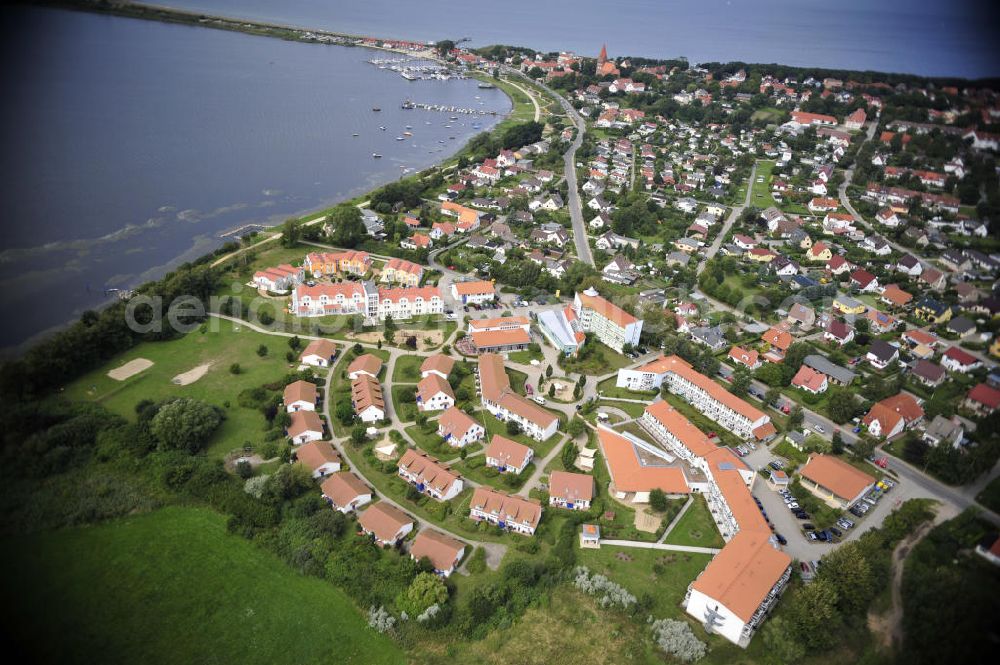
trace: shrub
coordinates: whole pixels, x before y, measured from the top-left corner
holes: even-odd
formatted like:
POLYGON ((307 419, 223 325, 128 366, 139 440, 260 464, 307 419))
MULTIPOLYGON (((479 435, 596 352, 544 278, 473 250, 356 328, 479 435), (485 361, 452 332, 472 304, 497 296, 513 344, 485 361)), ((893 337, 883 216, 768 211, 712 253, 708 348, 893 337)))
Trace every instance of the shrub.
POLYGON ((397 620, 382 606, 377 607, 372 606, 369 611, 368 626, 380 633, 385 633, 394 629, 397 620))
POLYGON ((682 621, 666 619, 661 619, 651 623, 651 629, 654 634, 656 643, 665 653, 685 662, 693 662, 705 656, 707 652, 707 645, 696 637, 687 623, 682 621))
POLYGON ((590 595, 598 597, 599 604, 603 607, 616 606, 626 609, 634 605, 637 601, 636 597, 623 587, 613 582, 603 575, 597 574, 591 576, 588 568, 584 566, 578 566, 574 571, 574 585, 579 589, 590 595))

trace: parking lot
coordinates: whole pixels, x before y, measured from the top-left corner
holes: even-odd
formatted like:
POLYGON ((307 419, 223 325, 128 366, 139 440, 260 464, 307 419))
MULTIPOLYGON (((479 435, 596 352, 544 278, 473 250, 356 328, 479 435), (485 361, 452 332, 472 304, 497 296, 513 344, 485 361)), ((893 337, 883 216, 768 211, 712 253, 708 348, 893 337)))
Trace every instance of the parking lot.
MULTIPOLYGON (((761 474, 753 488, 753 495, 759 499, 765 512, 775 528, 776 533, 780 533, 788 542, 782 549, 794 558, 803 561, 817 560, 836 547, 839 543, 828 543, 809 540, 802 530, 802 525, 813 520, 799 520, 786 505, 781 495, 769 486, 766 479, 761 474)), ((859 518, 845 511, 844 516, 854 523, 854 527, 847 530, 833 525, 844 533, 839 542, 849 542, 872 527, 878 526, 891 511, 909 498, 914 498, 906 485, 897 481, 892 490, 882 496, 877 502, 863 517, 859 518)), ((753 468, 760 469, 776 458, 766 446, 759 446, 743 459, 753 468)))

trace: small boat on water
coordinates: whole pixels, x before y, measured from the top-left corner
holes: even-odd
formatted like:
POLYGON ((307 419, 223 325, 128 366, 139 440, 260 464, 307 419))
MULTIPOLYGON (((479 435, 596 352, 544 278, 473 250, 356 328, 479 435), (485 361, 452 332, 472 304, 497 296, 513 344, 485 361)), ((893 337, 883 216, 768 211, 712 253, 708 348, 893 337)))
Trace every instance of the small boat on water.
POLYGON ((386 131, 386 127, 384 126, 380 126, 379 129, 383 131, 386 131))
POLYGON ((381 110, 381 108, 379 107, 373 107, 372 110, 374 112, 380 112, 381 110))
POLYGON ((357 137, 360 135, 357 133, 353 133, 352 135, 353 137, 357 137))
POLYGON ((403 134, 404 137, 409 137, 413 135, 412 132, 406 131, 403 134))
POLYGON ((453 121, 458 120, 458 117, 456 116, 451 116, 449 119, 453 121))
POLYGON ((373 153, 372 156, 375 159, 379 159, 383 156, 381 154, 377 153, 373 153))
POLYGON ((401 141, 405 140, 405 137, 401 136, 397 136, 396 139, 397 141, 401 141))
POLYGON ((481 82, 476 86, 480 89, 492 89, 496 86, 492 84, 487 82, 481 82))
POLYGON ((407 125, 406 124, 405 129, 409 130, 413 128, 411 127, 413 126, 407 125))

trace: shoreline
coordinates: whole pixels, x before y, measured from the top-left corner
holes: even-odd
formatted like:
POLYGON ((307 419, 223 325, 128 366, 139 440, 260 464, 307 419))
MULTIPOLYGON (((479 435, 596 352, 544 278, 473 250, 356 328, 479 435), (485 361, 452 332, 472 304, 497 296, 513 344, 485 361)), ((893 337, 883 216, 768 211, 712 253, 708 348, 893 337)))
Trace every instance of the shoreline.
POLYGON ((417 41, 384 38, 368 35, 358 35, 289 24, 208 13, 148 3, 130 2, 119 4, 105 4, 95 0, 22 0, 18 4, 103 14, 121 17, 200 27, 312 44, 370 48, 374 50, 417 56, 446 64, 433 47, 426 45, 423 50, 413 50, 362 43, 366 40, 375 40, 381 42, 409 42, 415 44, 422 43, 417 41))
MULTIPOLYGON (((70 10, 181 25, 207 28, 320 46, 337 46, 403 54, 446 64, 433 48, 419 51, 357 43, 333 43, 321 41, 305 35, 327 36, 350 40, 378 39, 328 31, 213 15, 140 3, 130 3, 123 5, 99 5, 89 0, 43 0, 18 3, 28 7, 70 10)), ((363 184, 347 196, 316 207, 310 207, 279 216, 288 219, 294 219, 304 224, 313 224, 326 217, 333 208, 345 204, 356 205, 365 201, 372 192, 390 183, 414 177, 425 177, 435 170, 442 170, 464 152, 469 142, 477 133, 469 137, 451 154, 420 170, 402 177, 395 177, 375 185, 363 184)), ((221 235, 252 222, 245 222, 213 235, 213 241, 219 243, 213 250, 188 259, 181 254, 163 262, 165 275, 185 263, 196 263, 213 256, 211 266, 216 267, 241 254, 260 244, 265 245, 280 238, 279 224, 260 230, 251 245, 241 246, 224 255, 216 256, 212 252, 230 242, 240 243, 239 237, 225 237, 221 235)), ((119 301, 119 296, 110 295, 103 300, 87 307, 62 322, 48 327, 15 344, 0 348, 0 362, 16 359, 47 338, 68 328, 78 321, 84 310, 100 311, 119 301)), ((500 85, 495 85, 510 101, 510 111, 496 117, 496 123, 484 133, 492 133, 516 112, 517 101, 500 85)), ((468 76, 469 81, 486 78, 495 83, 500 80, 478 71, 468 76)), ((130 285, 130 290, 163 277, 158 277, 142 280, 130 285)))

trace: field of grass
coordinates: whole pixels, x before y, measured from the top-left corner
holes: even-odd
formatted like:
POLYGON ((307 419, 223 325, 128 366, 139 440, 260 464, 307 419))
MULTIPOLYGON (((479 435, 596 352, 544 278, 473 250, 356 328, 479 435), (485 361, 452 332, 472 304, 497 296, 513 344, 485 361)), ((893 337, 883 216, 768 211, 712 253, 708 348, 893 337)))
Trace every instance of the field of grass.
POLYGON ((48 532, 4 541, 3 557, 6 568, 19 574, 4 576, 4 622, 10 636, 44 662, 83 662, 94 656, 101 662, 190 663, 194 662, 299 663, 335 660, 346 663, 402 663, 405 659, 396 644, 366 627, 366 620, 345 594, 324 581, 300 575, 268 552, 243 539, 226 533, 225 517, 207 510, 186 508, 166 508, 155 512, 90 527, 48 532))
POLYGON ((208 442, 208 454, 220 457, 249 441, 253 446, 262 443, 267 422, 259 411, 240 406, 237 401, 241 391, 278 380, 297 367, 297 363, 291 364, 284 357, 289 348, 284 339, 254 332, 242 325, 219 319, 209 319, 205 333, 198 330, 172 341, 142 343, 119 356, 100 368, 83 376, 66 387, 63 396, 71 400, 94 401, 129 419, 135 419, 134 406, 145 398, 155 401, 178 397, 189 397, 210 403, 224 409, 226 419, 208 442), (107 372, 137 358, 143 358, 153 361, 153 366, 123 381, 117 381, 107 376, 107 372), (182 386, 172 383, 174 377, 206 363, 211 363, 207 373, 195 382, 182 386), (241 366, 241 374, 232 374, 229 367, 236 362, 241 366), (268 348, 267 356, 261 357, 256 354, 260 344, 268 348))
POLYGON ((485 665, 576 665, 585 662, 589 665, 618 665, 623 662, 638 665, 656 665, 664 661, 655 651, 649 633, 642 624, 620 613, 601 609, 594 599, 565 584, 553 591, 551 600, 532 608, 512 625, 494 630, 480 641, 449 641, 445 643, 438 639, 425 639, 412 656, 414 665, 452 665, 456 663, 477 663, 485 665))
POLYGON ((401 394, 405 387, 403 386, 393 386, 391 394, 396 417, 400 422, 414 422, 419 412, 415 402, 403 399, 401 394))
POLYGON ((680 606, 688 585, 705 567, 712 556, 707 554, 602 546, 599 550, 581 549, 577 552, 577 559, 580 565, 586 566, 594 573, 599 573, 624 586, 637 596, 647 593, 652 594, 654 601, 650 613, 659 618, 681 618, 683 610, 680 606))
POLYGON ((393 383, 417 383, 421 380, 420 368, 426 358, 422 356, 409 355, 401 356, 396 359, 392 376, 393 383))
POLYGON ((624 355, 618 353, 600 342, 594 341, 590 344, 585 345, 584 349, 590 347, 590 351, 581 351, 580 357, 574 358, 562 357, 560 368, 567 372, 591 375, 603 375, 617 370, 628 365, 632 362, 624 355))
POLYGON ((776 204, 771 194, 771 172, 774 166, 775 162, 770 160, 757 161, 755 180, 751 183, 752 189, 751 205, 755 206, 762 209, 776 204), (762 178, 762 182, 757 182, 762 178))
POLYGON ((718 531, 703 495, 692 495, 693 503, 664 541, 670 544, 717 548, 721 548, 725 543, 718 531))
POLYGON ((544 356, 541 351, 535 352, 527 349, 525 350, 512 352, 508 354, 508 360, 515 363, 527 365, 533 360, 544 361, 544 356))

